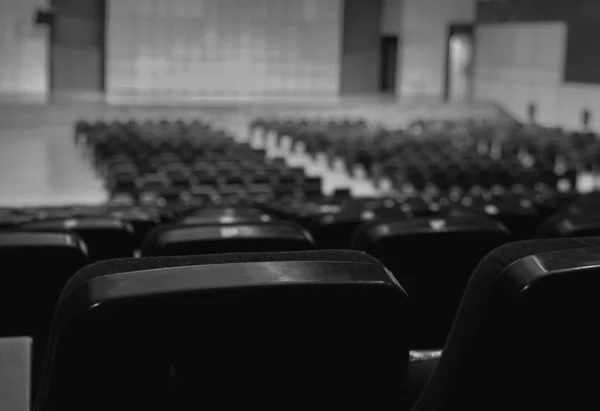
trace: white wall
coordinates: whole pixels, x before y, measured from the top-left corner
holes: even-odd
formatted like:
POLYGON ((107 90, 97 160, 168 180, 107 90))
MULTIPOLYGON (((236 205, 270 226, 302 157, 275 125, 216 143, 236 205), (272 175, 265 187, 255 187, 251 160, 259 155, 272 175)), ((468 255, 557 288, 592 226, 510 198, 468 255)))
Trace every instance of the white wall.
POLYGON ((266 96, 334 96, 338 94, 340 68, 341 0, 111 0, 109 9, 108 64, 108 93, 112 96, 138 96, 155 95, 180 99, 193 98, 260 98, 266 96))
POLYGON ((439 98, 443 95, 444 85, 447 34, 448 26, 452 23, 473 23, 475 16, 475 0, 403 0, 401 14, 400 47, 398 71, 398 93, 400 97, 421 96, 429 96, 439 98))
POLYGON ((567 25, 563 22, 543 22, 545 23, 495 24, 483 25, 478 28, 476 36, 477 40, 474 88, 475 97, 480 100, 487 100, 500 102, 513 114, 521 120, 527 120, 527 109, 530 102, 535 102, 538 108, 537 121, 542 125, 575 128, 580 126, 581 112, 585 107, 589 107, 600 114, 600 87, 569 85, 563 84, 563 75, 566 47, 567 25))
POLYGON ((46 5, 46 0, 0 0, 0 94, 12 95, 16 94, 36 99, 45 97, 47 90, 47 29, 34 27, 33 22, 35 8, 46 5))

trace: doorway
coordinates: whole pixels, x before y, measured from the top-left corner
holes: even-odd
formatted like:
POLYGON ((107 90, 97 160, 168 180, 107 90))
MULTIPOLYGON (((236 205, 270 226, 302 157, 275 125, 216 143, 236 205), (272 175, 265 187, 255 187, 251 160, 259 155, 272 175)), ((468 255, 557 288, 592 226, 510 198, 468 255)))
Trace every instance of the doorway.
POLYGON ((469 101, 472 95, 472 79, 474 64, 475 41, 474 36, 474 26, 471 24, 453 24, 449 26, 447 38, 447 52, 445 76, 445 83, 444 100, 447 102, 462 102, 469 101))
POLYGON ((381 62, 380 66, 381 70, 380 77, 380 92, 389 95, 395 95, 396 93, 398 58, 398 36, 383 36, 381 39, 381 54, 380 52, 381 62))
POLYGON ((55 16, 50 33, 50 89, 53 99, 90 99, 95 100, 103 98, 105 87, 105 36, 106 0, 51 0, 51 6, 55 16))

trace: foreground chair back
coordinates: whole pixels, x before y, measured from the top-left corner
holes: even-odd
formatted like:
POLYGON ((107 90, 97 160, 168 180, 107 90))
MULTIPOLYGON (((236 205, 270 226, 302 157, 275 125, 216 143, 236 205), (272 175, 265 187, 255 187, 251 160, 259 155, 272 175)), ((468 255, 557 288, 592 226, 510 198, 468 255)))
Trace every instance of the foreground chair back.
POLYGON ((595 348, 600 342, 596 324, 600 311, 600 300, 596 297, 600 283, 600 238, 559 239, 513 243, 496 249, 481 262, 470 281, 442 356, 414 411, 477 410, 596 409, 600 406, 597 394, 599 379, 593 372, 600 364, 600 356, 595 348))
POLYGON ((305 409, 316 404, 330 409, 402 407, 404 377, 408 359, 408 342, 406 332, 406 294, 380 262, 362 253, 330 251, 326 252, 263 253, 118 260, 98 263, 81 270, 65 287, 55 314, 49 350, 41 380, 35 410, 90 411, 103 410, 280 409, 298 406, 305 409))

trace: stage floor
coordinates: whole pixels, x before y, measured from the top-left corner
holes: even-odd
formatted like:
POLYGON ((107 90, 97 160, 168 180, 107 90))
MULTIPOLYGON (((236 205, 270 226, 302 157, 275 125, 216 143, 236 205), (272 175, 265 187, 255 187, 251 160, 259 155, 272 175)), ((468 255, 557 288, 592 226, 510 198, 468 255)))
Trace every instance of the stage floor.
MULTIPOLYGON (((278 103, 274 104, 237 105, 224 103, 199 107, 153 106, 133 106, 129 105, 113 106, 94 104, 0 104, 0 206, 15 206, 101 203, 107 199, 100 180, 96 177, 74 144, 74 124, 78 119, 95 120, 132 119, 182 119, 202 118, 229 130, 242 140, 247 137, 247 127, 252 118, 263 116, 306 117, 310 118, 361 117, 389 127, 398 127, 414 119, 422 117, 493 117, 497 115, 497 107, 490 105, 471 105, 449 106, 438 104, 394 104, 370 101, 361 103, 357 100, 335 105, 311 104, 294 105, 278 103)), ((323 176, 325 185, 328 189, 353 183, 334 172, 323 176)))

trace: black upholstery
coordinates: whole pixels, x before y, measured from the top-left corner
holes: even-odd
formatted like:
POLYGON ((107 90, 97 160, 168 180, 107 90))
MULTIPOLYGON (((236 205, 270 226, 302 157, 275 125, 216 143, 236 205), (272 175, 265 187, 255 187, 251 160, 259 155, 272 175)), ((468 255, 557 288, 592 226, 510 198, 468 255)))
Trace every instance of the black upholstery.
POLYGON ((300 251, 309 250, 314 248, 312 239, 309 233, 294 223, 285 221, 268 223, 212 224, 191 225, 187 224, 176 224, 160 226, 148 234, 141 250, 142 256, 148 257, 161 256, 216 254, 239 252, 300 251))
POLYGON ((53 219, 37 221, 23 225, 22 229, 35 231, 60 232, 71 232, 75 233, 81 237, 85 243, 88 249, 91 261, 97 261, 109 259, 133 257, 135 247, 135 235, 133 227, 130 223, 126 222, 110 217, 87 217, 83 218, 61 219, 53 219))
POLYGON ((34 338, 34 351, 36 367, 44 348, 48 335, 53 310, 62 289, 70 277, 89 262, 87 251, 83 241, 75 234, 26 232, 13 231, 0 233, 0 312, 2 312, 0 323, 0 337, 19 337, 26 336, 34 338))
POLYGON ((502 225, 484 217, 463 215, 434 219, 418 219, 390 222, 375 222, 365 225, 355 234, 352 247, 370 254, 381 260, 390 270, 407 291, 411 299, 412 321, 411 349, 435 349, 443 346, 470 275, 480 260, 491 250, 509 241, 509 234, 502 225))
POLYGON ((0 208, 0 335, 34 335, 33 373, 37 378, 50 327, 52 333, 36 401, 35 411, 166 409, 411 409, 431 375, 435 375, 416 409, 508 409, 591 408, 578 402, 593 393, 594 378, 585 379, 584 366, 597 367, 593 351, 576 365, 567 354, 594 345, 596 251, 530 256, 537 253, 598 244, 596 239, 566 242, 520 243, 504 247, 505 242, 542 237, 579 237, 599 234, 599 193, 583 195, 575 188, 580 171, 598 169, 599 136, 476 119, 419 120, 396 130, 355 118, 312 119, 291 114, 289 118, 254 119, 248 144, 204 120, 77 121, 74 142, 102 183, 110 199, 105 204, 0 208), (322 178, 330 176, 318 167, 356 177, 360 168, 379 191, 371 199, 353 196, 364 187, 349 185, 324 195, 322 178), (303 153, 317 161, 313 170, 293 164, 303 153), (52 308, 67 278, 79 269, 62 291, 51 327, 52 308), (368 253, 306 250, 316 250, 354 249, 368 253))
POLYGON ((538 235, 539 238, 577 237, 594 237, 600 235, 600 213, 596 210, 583 210, 579 208, 573 208, 565 212, 556 214, 550 218, 539 228, 538 235))
POLYGON ((596 292, 600 278, 600 238, 583 238, 579 239, 559 239, 519 242, 502 246, 491 253, 479 264, 469 283, 441 359, 414 410, 418 411, 465 410, 482 410, 578 409, 596 406, 595 386, 598 380, 588 373, 598 365, 599 359, 593 348, 599 341, 593 324, 599 310, 596 292))
POLYGON ((182 218, 179 222, 182 224, 190 225, 213 224, 227 224, 251 222, 267 222, 273 220, 273 217, 266 213, 251 207, 228 207, 226 208, 205 208, 188 212, 182 218))
POLYGON ((406 217, 400 209, 377 209, 371 210, 367 208, 363 209, 355 209, 345 210, 339 213, 324 214, 313 218, 309 224, 310 233, 314 236, 317 246, 323 249, 336 249, 341 248, 345 249, 350 248, 353 234, 359 229, 361 225, 370 221, 375 220, 405 219, 406 217))
POLYGON ((129 259, 103 262, 88 266, 71 279, 64 289, 54 319, 50 346, 35 410, 76 410, 84 405, 87 410, 171 409, 256 407, 263 409, 281 409, 291 402, 302 407, 317 403, 331 407, 401 407, 404 400, 402 393, 408 357, 406 327, 406 294, 380 262, 364 254, 344 251, 262 254, 230 254, 214 256, 129 259))

